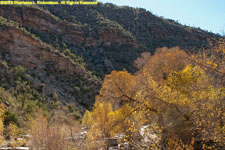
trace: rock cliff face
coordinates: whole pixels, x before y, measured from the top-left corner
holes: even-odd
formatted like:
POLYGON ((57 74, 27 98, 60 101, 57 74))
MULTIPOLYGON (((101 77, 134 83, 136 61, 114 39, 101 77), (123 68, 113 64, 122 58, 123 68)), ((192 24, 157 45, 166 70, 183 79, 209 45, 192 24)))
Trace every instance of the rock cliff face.
POLYGON ((0 60, 5 61, 11 66, 16 66, 20 65, 27 69, 26 71, 28 80, 36 87, 45 84, 45 92, 46 98, 54 92, 56 92, 60 100, 64 102, 71 102, 77 104, 77 106, 83 105, 87 107, 93 103, 93 97, 97 94, 100 83, 97 77, 92 75, 83 68, 77 64, 71 61, 71 59, 60 54, 55 50, 44 44, 40 41, 35 39, 27 33, 17 28, 11 26, 1 25, 0 28, 0 54, 1 52, 0 60), (83 93, 79 91, 76 91, 75 86, 80 87, 81 90, 84 86, 88 87, 87 92, 83 93))
POLYGON ((169 47, 174 46, 178 46, 188 49, 201 47, 207 44, 207 40, 215 36, 214 34, 203 31, 202 30, 181 25, 172 20, 168 20, 163 18, 158 17, 147 11, 143 9, 135 9, 127 7, 118 7, 114 5, 110 4, 100 5, 91 9, 95 9, 105 17, 113 21, 117 22, 126 30, 132 33, 138 41, 141 46, 151 49, 160 46, 167 46, 169 47))
POLYGON ((183 49, 193 52, 197 52, 199 48, 208 47, 210 40, 220 38, 219 36, 200 29, 184 26, 174 21, 155 16, 150 12, 143 9, 136 9, 128 7, 119 7, 112 4, 104 4, 100 3, 96 6, 75 6, 77 7, 69 6, 45 6, 44 8, 61 19, 71 23, 80 24, 88 27, 89 34, 84 35, 91 40, 93 44, 88 44, 85 46, 94 45, 94 47, 82 47, 86 50, 82 54, 85 58, 86 62, 92 66, 93 70, 101 70, 103 74, 111 72, 112 69, 104 64, 104 60, 106 59, 111 62, 116 70, 121 70, 125 68, 132 73, 136 71, 133 66, 133 62, 138 56, 139 58, 141 52, 146 51, 153 53, 156 48, 165 46, 170 47, 179 46, 183 49), (105 43, 103 45, 95 44, 104 39, 105 43), (93 39, 98 39, 97 41, 93 42, 93 39), (102 35, 102 28, 104 33, 102 35))
POLYGON ((0 40, 1 48, 5 50, 4 52, 8 54, 5 58, 7 58, 5 59, 13 64, 11 65, 21 65, 28 69, 41 68, 45 67, 45 62, 54 62, 53 66, 56 70, 60 71, 64 71, 67 73, 72 74, 75 72, 79 72, 80 68, 79 68, 69 60, 69 58, 62 57, 59 53, 53 51, 49 48, 48 47, 44 47, 39 41, 35 40, 30 36, 23 32, 15 28, 6 26, 2 26, 1 29, 0 36, 1 42, 0 40))
POLYGON ((81 26, 67 23, 59 20, 55 17, 52 15, 40 10, 36 8, 22 7, 15 7, 11 6, 13 7, 1 7, 0 10, 1 15, 6 18, 14 21, 20 23, 20 26, 24 26, 25 27, 29 30, 33 29, 32 30, 40 32, 40 33, 51 34, 59 35, 59 34, 63 35, 64 40, 71 42, 79 46, 83 44, 84 44, 85 39, 84 34, 80 32, 81 28, 81 26))
POLYGON ((70 23, 62 20, 50 14, 46 11, 41 10, 41 9, 30 7, 18 7, 9 6, 5 7, 0 7, 0 12, 1 16, 14 21, 20 23, 20 25, 28 29, 28 30, 32 30, 43 34, 49 35, 60 36, 64 42, 80 47, 85 46, 89 47, 90 46, 96 48, 97 46, 104 45, 111 45, 108 43, 114 43, 119 45, 126 44, 135 45, 134 40, 122 34, 117 30, 106 28, 101 28, 97 31, 96 35, 93 39, 93 31, 88 31, 88 30, 87 26, 82 25, 74 23, 70 23))
POLYGON ((116 63, 117 60, 114 59, 114 52, 118 53, 120 49, 122 50, 121 57, 118 57, 119 61, 125 61, 131 58, 124 58, 127 52, 129 53, 132 60, 136 58, 137 52, 133 49, 138 49, 140 45, 138 43, 135 37, 129 32, 123 29, 118 23, 111 21, 104 17, 96 11, 91 12, 89 17, 93 19, 92 24, 83 23, 78 21, 70 22, 62 18, 57 17, 48 12, 48 10, 43 10, 39 8, 31 7, 22 7, 4 6, 0 8, 0 13, 2 17, 12 20, 19 23, 19 25, 25 28, 30 32, 38 37, 43 41, 55 47, 60 47, 59 50, 64 49, 66 44, 66 47, 72 50, 72 52, 80 56, 84 57, 85 61, 89 66, 92 71, 99 70, 101 74, 110 73, 112 69, 103 63, 105 59, 107 59, 115 64, 116 69, 122 69, 127 66, 121 66, 121 63, 116 63))

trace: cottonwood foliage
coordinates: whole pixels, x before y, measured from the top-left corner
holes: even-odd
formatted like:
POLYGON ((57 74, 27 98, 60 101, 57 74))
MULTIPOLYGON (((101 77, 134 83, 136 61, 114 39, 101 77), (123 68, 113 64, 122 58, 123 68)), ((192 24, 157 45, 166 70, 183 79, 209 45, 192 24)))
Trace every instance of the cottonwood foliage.
POLYGON ((86 141, 87 148, 97 149, 106 147, 104 140, 105 138, 122 136, 120 143, 128 143, 134 149, 221 149, 225 146, 224 135, 224 109, 225 95, 224 78, 225 72, 224 57, 225 51, 223 42, 220 42, 217 48, 205 51, 199 54, 189 54, 177 47, 173 48, 158 48, 154 55, 144 54, 135 61, 135 65, 140 69, 134 76, 126 71, 114 71, 110 74, 106 76, 103 83, 99 94, 96 98, 96 102, 92 111, 86 111, 83 120, 83 124, 89 128, 86 141), (145 135, 142 134, 143 127, 149 128, 145 131, 145 135), (146 135, 151 138, 146 139, 146 135))

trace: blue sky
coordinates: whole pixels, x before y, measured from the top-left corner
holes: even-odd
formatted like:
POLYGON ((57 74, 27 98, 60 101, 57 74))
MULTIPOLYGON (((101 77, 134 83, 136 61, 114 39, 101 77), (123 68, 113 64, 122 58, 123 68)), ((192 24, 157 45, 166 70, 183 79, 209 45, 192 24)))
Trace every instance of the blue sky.
POLYGON ((144 8, 151 11, 154 14, 175 20, 179 20, 179 23, 196 27, 216 33, 221 33, 223 28, 225 32, 225 0, 98 0, 98 2, 104 2, 102 3, 108 2, 116 4, 122 6, 127 5, 125 6, 130 6, 140 8, 144 8))

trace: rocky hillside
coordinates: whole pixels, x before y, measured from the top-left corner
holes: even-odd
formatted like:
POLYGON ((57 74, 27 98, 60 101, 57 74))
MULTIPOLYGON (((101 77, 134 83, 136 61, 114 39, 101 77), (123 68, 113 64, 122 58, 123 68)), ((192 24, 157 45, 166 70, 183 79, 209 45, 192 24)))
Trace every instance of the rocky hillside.
POLYGON ((78 106, 86 107, 90 106, 93 102, 94 97, 97 93, 100 85, 100 80, 89 72, 85 70, 85 68, 79 64, 75 62, 69 57, 59 53, 59 51, 44 43, 36 37, 28 32, 23 28, 19 28, 17 23, 12 21, 8 22, 5 19, 1 18, 0 33, 0 48, 1 72, 1 84, 7 89, 17 86, 18 78, 22 72, 24 75, 18 80, 23 81, 28 81, 31 85, 37 89, 44 95, 46 99, 51 99, 53 93, 56 94, 61 101, 69 103, 74 103, 78 106), (19 74, 20 70, 14 71, 16 69, 10 69, 18 66, 21 66, 26 69, 19 74))
POLYGON ((199 29, 183 26, 171 20, 160 18, 143 9, 136 9, 128 7, 120 7, 110 4, 104 4, 100 3, 96 6, 44 6, 40 7, 34 6, 0 6, 0 60, 2 63, 0 71, 1 73, 1 85, 8 89, 11 87, 16 87, 15 80, 15 76, 11 68, 21 66, 25 68, 23 80, 27 81, 44 95, 46 99, 51 99, 51 94, 56 93, 61 101, 74 103, 81 108, 90 106, 99 90, 102 78, 113 70, 119 70, 126 69, 131 72, 137 71, 133 65, 133 61, 144 51, 154 52, 155 48, 165 46, 170 47, 179 46, 188 51, 196 52, 199 48, 209 46, 210 39, 221 38, 217 35, 206 32, 199 29))
POLYGON ((72 23, 80 24, 86 26, 89 32, 85 34, 89 44, 84 46, 85 51, 83 55, 90 64, 94 66, 94 70, 99 69, 103 71, 103 73, 109 73, 112 69, 121 70, 125 67, 128 71, 132 72, 136 71, 132 64, 135 59, 140 56, 140 52, 147 51, 154 52, 156 48, 164 46, 169 47, 178 46, 188 51, 197 52, 199 48, 206 47, 208 46, 211 39, 219 38, 219 36, 199 29, 181 25, 174 21, 155 16, 150 12, 143 9, 137 9, 129 7, 121 7, 111 4, 104 4, 100 3, 96 6, 81 6, 77 7, 71 6, 47 6, 44 8, 48 10, 53 14, 63 20, 72 23), (94 42, 94 39, 98 39, 99 43, 94 42), (110 41, 105 43, 101 41, 110 41), (116 35, 115 33, 121 33, 116 35))

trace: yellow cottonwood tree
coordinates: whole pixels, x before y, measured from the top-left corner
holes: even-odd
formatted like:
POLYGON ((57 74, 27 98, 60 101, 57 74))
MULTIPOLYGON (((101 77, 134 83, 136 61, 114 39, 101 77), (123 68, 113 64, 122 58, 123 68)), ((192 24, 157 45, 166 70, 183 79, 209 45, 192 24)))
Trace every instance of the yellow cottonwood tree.
POLYGON ((26 142, 24 141, 17 141, 16 139, 19 135, 19 128, 17 127, 18 126, 12 123, 11 122, 7 128, 7 130, 10 140, 10 145, 13 147, 22 146, 19 144, 23 144, 26 142))
POLYGON ((0 106, 0 145, 2 145, 6 143, 3 133, 4 131, 4 125, 3 123, 4 119, 4 115, 3 117, 4 113, 4 108, 1 104, 0 106))
POLYGON ((98 150, 97 149, 104 147, 104 138, 109 137, 110 137, 110 133, 111 129, 110 124, 110 119, 108 116, 109 113, 112 112, 112 106, 109 102, 103 101, 105 102, 100 102, 96 101, 93 111, 90 114, 87 110, 83 119, 83 125, 84 125, 90 128, 87 134, 86 144, 88 149, 90 148, 94 150, 94 149, 98 150), (92 125, 89 124, 92 123, 92 125))
POLYGON ((93 121, 92 116, 90 112, 91 111, 86 110, 86 111, 82 119, 82 124, 89 128, 92 126, 93 121))
MULTIPOLYGON (((212 73, 200 65, 192 61, 192 58, 178 48, 171 49, 163 48, 158 50, 156 54, 150 57, 142 69, 134 75, 132 75, 125 71, 114 71, 109 75, 105 79, 99 94, 96 98, 96 103, 94 109, 91 113, 93 123, 89 130, 88 134, 93 135, 97 129, 101 131, 100 137, 104 137, 101 135, 113 136, 120 133, 125 133, 127 141, 131 144, 135 143, 136 149, 141 149, 136 142, 140 140, 136 136, 142 126, 147 125, 157 129, 157 133, 159 141, 158 145, 162 148, 173 149, 192 149, 200 147, 201 149, 214 148, 220 149, 221 147, 225 146, 223 141, 224 133, 224 100, 225 98, 224 85, 218 82, 214 75, 212 78, 212 73), (107 107, 111 104, 112 107, 107 107)), ((224 67, 224 63, 222 60, 218 65, 220 69, 224 67)), ((96 138, 92 135, 92 141, 96 138)))
POLYGON ((126 71, 117 71, 119 72, 114 71, 113 70, 111 74, 106 76, 102 85, 102 87, 100 91, 100 93, 96 98, 97 101, 105 101, 105 100, 111 103, 113 108, 114 109, 118 109, 122 101, 123 100, 127 100, 127 98, 123 96, 126 95, 131 97, 136 94, 134 92, 137 87, 136 85, 136 81, 135 76, 132 75, 126 71))

